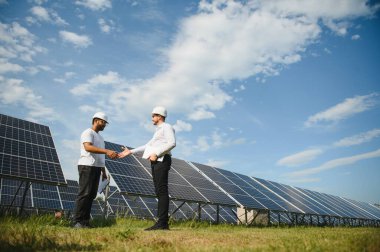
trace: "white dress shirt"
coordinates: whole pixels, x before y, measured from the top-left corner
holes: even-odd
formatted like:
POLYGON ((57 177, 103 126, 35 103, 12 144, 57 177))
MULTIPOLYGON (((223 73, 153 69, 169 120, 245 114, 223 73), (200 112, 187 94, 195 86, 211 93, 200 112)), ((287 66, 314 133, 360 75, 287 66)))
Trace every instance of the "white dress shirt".
POLYGON ((173 128, 170 124, 164 122, 158 125, 152 139, 148 143, 144 145, 131 150, 132 154, 140 152, 144 152, 142 157, 147 160, 152 154, 156 154, 158 158, 158 161, 163 161, 164 155, 167 154, 171 155, 171 151, 176 145, 175 132, 173 128))

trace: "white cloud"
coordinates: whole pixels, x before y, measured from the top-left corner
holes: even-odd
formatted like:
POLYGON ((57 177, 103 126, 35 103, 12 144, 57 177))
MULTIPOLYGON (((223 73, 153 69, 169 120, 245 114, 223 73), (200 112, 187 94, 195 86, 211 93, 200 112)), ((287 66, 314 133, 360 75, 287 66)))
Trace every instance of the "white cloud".
POLYGON ((0 44, 1 42, 0 56, 8 60, 13 59, 18 59, 27 62, 33 62, 33 57, 40 53, 44 52, 47 50, 40 46, 36 45, 36 37, 25 28, 15 21, 11 24, 5 24, 0 22, 0 44))
POLYGON ((314 177, 312 178, 308 177, 310 178, 300 178, 288 179, 288 181, 290 184, 299 183, 311 183, 318 182, 322 179, 314 177))
POLYGON ((49 66, 43 65, 37 65, 35 66, 31 66, 26 68, 29 74, 34 75, 38 73, 42 70, 43 71, 51 71, 51 68, 49 66))
POLYGON ((202 136, 198 138, 197 141, 196 149, 198 149, 200 151, 208 151, 210 148, 210 146, 207 141, 207 137, 206 136, 202 136))
POLYGON ((340 103, 326 110, 309 117, 307 121, 303 124, 307 127, 311 127, 323 123, 334 123, 350 117, 358 113, 360 113, 370 109, 376 104, 377 93, 372 93, 372 94, 350 98, 345 99, 342 103, 340 103))
POLYGON ((353 156, 340 158, 328 161, 320 166, 312 168, 302 170, 294 172, 287 174, 291 177, 297 177, 310 175, 320 173, 320 172, 336 168, 337 167, 353 164, 359 161, 373 158, 377 158, 380 157, 380 149, 379 149, 372 152, 368 152, 366 153, 353 156))
POLYGON ((177 120, 175 124, 174 123, 173 127, 177 133, 183 131, 187 132, 192 130, 192 125, 188 123, 181 120, 177 120))
POLYGON ((240 87, 234 89, 234 92, 237 93, 237 92, 244 91, 246 89, 244 85, 240 85, 240 87))
POLYGON ((259 75, 263 77, 278 75, 283 67, 300 61, 308 46, 318 41, 322 33, 322 23, 333 25, 347 30, 350 26, 345 21, 358 16, 371 15, 371 9, 362 1, 338 1, 333 3, 328 1, 311 1, 301 2, 293 0, 283 1, 272 1, 244 1, 244 3, 232 1, 201 1, 196 14, 183 19, 179 24, 177 33, 172 40, 172 44, 165 48, 163 56, 166 64, 159 73, 149 79, 133 81, 119 86, 114 90, 109 90, 109 94, 102 103, 109 107, 115 108, 116 117, 122 120, 134 120, 145 113, 145 108, 152 107, 157 103, 161 104, 174 113, 184 114, 190 120, 200 120, 214 118, 215 112, 222 109, 229 103, 233 102, 233 97, 224 90, 225 85, 235 79, 242 80, 252 76, 259 75))
POLYGON ((64 41, 71 43, 76 47, 87 48, 90 44, 91 46, 92 42, 91 38, 86 35, 79 35, 75 33, 66 31, 60 31, 59 34, 60 36, 63 40, 64 41))
POLYGON ((333 145, 337 147, 347 147, 355 145, 358 145, 366 142, 370 142, 371 140, 380 136, 380 129, 374 129, 369 131, 353 136, 344 138, 334 143, 333 145))
POLYGON ((226 165, 230 163, 229 161, 217 160, 209 159, 205 165, 211 166, 213 167, 222 168, 226 165))
POLYGON ((19 72, 24 71, 24 68, 21 66, 20 65, 7 62, 2 62, 4 61, 0 60, 0 74, 2 74, 10 72, 19 72))
POLYGON ((192 145, 196 151, 200 151, 204 152, 209 150, 212 149, 217 149, 221 148, 230 147, 234 145, 241 145, 246 143, 246 139, 244 138, 233 138, 229 137, 226 133, 221 133, 217 130, 216 130, 211 133, 211 136, 202 136, 198 137, 196 145, 192 145))
POLYGON ((118 85, 124 82, 119 76, 116 72, 109 71, 107 74, 102 74, 96 75, 88 80, 86 83, 82 84, 76 86, 70 90, 71 93, 78 96, 90 95, 94 95, 93 91, 101 86, 118 85))
POLYGON ((318 156, 323 153, 323 150, 321 149, 309 149, 311 150, 307 150, 300 152, 294 154, 283 158, 278 161, 276 165, 280 165, 292 167, 299 166, 307 163, 313 160, 318 156))
POLYGON ((35 6, 31 8, 30 11, 34 17, 27 17, 27 21, 30 23, 35 23, 37 22, 33 19, 35 18, 39 21, 46 22, 59 25, 68 25, 68 23, 59 16, 55 11, 51 9, 47 9, 41 6, 35 6))
POLYGON ((101 31, 104 33, 110 33, 114 28, 115 30, 114 26, 114 22, 111 20, 107 21, 102 18, 101 17, 98 21, 99 26, 101 31))
POLYGON ((112 4, 111 0, 79 0, 75 1, 75 4, 80 5, 95 11, 103 11, 107 9, 112 7, 112 4))
POLYGON ((206 111, 204 108, 200 108, 195 111, 190 113, 188 116, 189 119, 192 120, 197 121, 207 119, 215 118, 215 114, 209 111, 206 111))
POLYGON ((42 97, 35 94, 32 89, 21 84, 23 81, 19 79, 7 79, 0 75, 0 90, 11 90, 11 92, 0 92, 0 102, 6 105, 12 105, 14 106, 21 105, 29 109, 29 118, 34 120, 38 118, 50 119, 52 120, 57 119, 53 109, 42 104, 42 97))
POLYGON ((72 78, 77 74, 73 72, 66 72, 63 77, 59 78, 54 78, 53 80, 56 82, 62 83, 63 84, 67 82, 67 80, 71 79, 72 78))
POLYGON ((354 35, 350 38, 353 40, 359 40, 360 39, 360 35, 356 34, 357 35, 354 35))
POLYGON ((43 21, 47 21, 45 22, 51 21, 49 13, 44 7, 39 6, 35 6, 30 9, 31 13, 40 20, 43 21))

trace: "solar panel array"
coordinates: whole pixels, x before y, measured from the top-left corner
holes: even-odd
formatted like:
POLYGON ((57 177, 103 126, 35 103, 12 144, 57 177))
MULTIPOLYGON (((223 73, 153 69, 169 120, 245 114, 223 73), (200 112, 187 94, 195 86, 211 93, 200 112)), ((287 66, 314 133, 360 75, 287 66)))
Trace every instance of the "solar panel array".
MULTIPOLYGON (((221 220, 236 220, 236 212, 233 207, 238 206, 247 209, 265 210, 269 212, 269 221, 276 223, 293 223, 299 221, 314 223, 326 222, 325 217, 330 217, 338 219, 349 218, 380 221, 380 211, 375 207, 369 204, 361 202, 356 202, 343 198, 302 189, 225 170, 201 164, 172 158, 172 166, 169 175, 169 194, 173 203, 180 206, 182 201, 188 202, 180 207, 181 211, 176 215, 189 218, 185 213, 190 211, 193 215, 199 212, 198 205, 203 204, 201 214, 203 219, 215 220, 216 207, 221 204, 230 208, 228 215, 224 209, 219 210, 219 214, 225 214, 221 220)), ((143 159, 138 155, 132 155, 127 158, 114 160, 106 159, 106 165, 122 194, 149 197, 154 197, 154 188, 151 176, 149 161, 143 159), (142 188, 136 184, 143 184, 142 188)), ((156 200, 145 199, 144 203, 147 208, 151 209, 150 214, 155 215, 156 200)), ((114 143, 106 142, 106 148, 120 151, 122 146, 114 143)))
MULTIPOLYGON (((195 202, 214 203, 229 205, 236 205, 235 203, 216 187, 211 183, 195 172, 186 162, 173 158, 172 167, 169 172, 169 195, 172 200, 183 200, 195 202)), ((131 195, 155 196, 154 187, 150 170, 150 164, 139 156, 137 155, 132 155, 122 159, 112 159, 106 158, 106 166, 119 188, 121 193, 125 193, 131 195)), ((111 149, 119 152, 123 146, 114 143, 106 142, 105 144, 107 149, 111 149)))
MULTIPOLYGON (((265 213, 270 223, 278 224, 283 223, 292 224, 303 223, 307 224, 330 225, 362 225, 369 224, 380 226, 380 209, 373 205, 366 203, 304 189, 241 174, 193 162, 173 158, 169 176, 170 213, 172 218, 185 220, 192 219, 200 219, 213 222, 217 221, 231 223, 236 223, 240 218, 239 214, 240 210, 249 211, 256 214, 265 213)), ((78 190, 78 182, 70 180, 65 181, 49 128, 46 126, 0 114, 0 205, 6 207, 11 206, 20 206, 23 199, 22 194, 26 192, 24 206, 30 209, 60 209, 73 213, 75 206, 75 201, 78 190), (30 185, 30 189, 25 191, 25 187, 30 185)), ((125 158, 113 160, 106 158, 106 167, 117 185, 110 187, 107 205, 102 201, 95 201, 92 208, 92 216, 126 216, 135 216, 139 218, 155 218, 157 210, 157 201, 154 189, 149 161, 143 159, 138 155, 131 155, 125 158)), ((106 148, 121 151, 122 145, 106 142, 106 148)))
POLYGON ((4 177, 35 181, 43 183, 60 184, 66 184, 58 157, 50 131, 49 127, 35 123, 0 114, 0 177, 4 177))

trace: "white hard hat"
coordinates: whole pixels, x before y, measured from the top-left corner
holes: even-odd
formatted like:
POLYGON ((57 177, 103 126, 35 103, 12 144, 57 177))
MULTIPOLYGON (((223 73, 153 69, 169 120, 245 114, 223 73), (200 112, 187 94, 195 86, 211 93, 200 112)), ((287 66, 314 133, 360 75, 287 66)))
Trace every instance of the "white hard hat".
POLYGON ((103 112, 98 112, 93 115, 93 119, 97 118, 100 119, 101 119, 107 122, 108 124, 108 119, 107 115, 103 112))
POLYGON ((167 111, 165 107, 159 106, 157 106, 153 109, 152 114, 156 114, 160 115, 164 117, 167 117, 167 111))

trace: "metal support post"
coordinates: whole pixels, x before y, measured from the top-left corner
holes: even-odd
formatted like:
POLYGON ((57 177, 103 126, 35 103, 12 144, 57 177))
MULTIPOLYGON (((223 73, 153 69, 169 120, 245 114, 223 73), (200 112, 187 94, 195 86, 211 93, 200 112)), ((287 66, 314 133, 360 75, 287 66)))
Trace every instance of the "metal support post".
POLYGON ((201 221, 201 212, 202 208, 201 207, 201 203, 198 203, 198 221, 201 221))
POLYGON ((24 208, 25 199, 27 192, 28 191, 31 184, 31 182, 26 182, 25 189, 23 195, 22 202, 21 204, 20 211, 19 215, 21 216, 24 208))
POLYGON ((220 212, 219 214, 220 210, 220 207, 218 203, 216 206, 216 224, 219 224, 219 216, 220 212))

